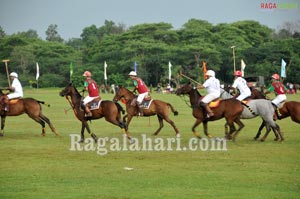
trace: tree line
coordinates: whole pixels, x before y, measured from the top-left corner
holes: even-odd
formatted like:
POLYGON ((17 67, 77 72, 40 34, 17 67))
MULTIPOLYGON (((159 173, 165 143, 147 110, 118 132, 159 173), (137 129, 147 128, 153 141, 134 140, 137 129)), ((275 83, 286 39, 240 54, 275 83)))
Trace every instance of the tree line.
MULTIPOLYGON (((235 53, 236 69, 240 69, 240 60, 243 59, 246 64, 245 76, 264 76, 268 78, 274 73, 280 73, 281 58, 287 62, 287 82, 299 83, 300 65, 300 20, 294 23, 288 22, 283 24, 282 28, 276 31, 256 21, 248 20, 214 25, 206 21, 198 19, 190 19, 179 29, 174 29, 171 24, 162 22, 158 23, 139 24, 128 28, 123 24, 117 24, 112 21, 105 20, 104 25, 99 27, 92 25, 83 29, 80 38, 72 38, 66 41, 60 37, 55 24, 51 24, 46 31, 46 40, 41 39, 35 30, 30 30, 7 35, 0 25, 0 58, 9 60, 9 70, 19 73, 21 82, 25 86, 31 86, 37 83, 35 78, 36 74, 36 61, 40 68, 39 87, 63 87, 71 80, 80 86, 82 82, 82 73, 86 70, 90 70, 93 74, 94 79, 100 84, 104 83, 104 61, 107 65, 107 84, 118 84, 127 85, 131 82, 127 79, 129 71, 133 70, 134 63, 137 63, 137 73, 149 85, 156 86, 158 82, 163 83, 168 82, 168 62, 172 63, 172 79, 177 78, 179 70, 197 81, 203 82, 202 62, 206 61, 208 69, 215 70, 218 78, 225 83, 231 83, 233 79, 233 45, 235 53), (70 78, 70 64, 73 69, 73 74, 70 78)), ((7 85, 5 66, 1 62, 0 73, 0 86, 7 85)))

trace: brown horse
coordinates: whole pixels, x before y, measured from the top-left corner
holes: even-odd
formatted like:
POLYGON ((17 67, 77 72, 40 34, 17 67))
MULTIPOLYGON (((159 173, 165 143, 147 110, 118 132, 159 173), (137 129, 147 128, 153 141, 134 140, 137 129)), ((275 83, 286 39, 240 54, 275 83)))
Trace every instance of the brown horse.
POLYGON ((125 136, 130 140, 131 140, 130 136, 125 132, 125 127, 126 127, 124 122, 122 122, 121 116, 121 112, 124 112, 122 106, 117 103, 107 100, 102 100, 102 101, 99 108, 94 110, 91 110, 92 114, 92 117, 90 117, 86 118, 84 112, 81 108, 81 104, 83 98, 73 84, 74 83, 71 83, 65 87, 60 93, 60 96, 65 96, 68 101, 70 104, 73 110, 75 115, 79 121, 81 121, 82 126, 81 129, 81 138, 80 142, 84 142, 84 132, 86 128, 88 132, 95 141, 97 141, 97 137, 93 132, 92 134, 89 126, 87 122, 89 120, 94 120, 99 119, 103 117, 105 118, 105 120, 121 128, 123 133, 127 135, 125 136), (71 100, 69 98, 70 96, 71 100))
MULTIPOLYGON (((175 116, 179 114, 178 113, 173 107, 171 104, 160 100, 153 100, 149 108, 147 109, 143 109, 143 115, 146 116, 150 116, 157 115, 160 127, 155 131, 156 132, 152 135, 158 135, 158 134, 163 127, 163 120, 164 120, 170 124, 174 129, 176 133, 176 136, 180 136, 180 135, 179 131, 175 125, 175 124, 169 117, 169 113, 168 108, 170 108, 172 112, 173 112, 175 116)), ((114 97, 114 102, 118 101, 122 99, 125 99, 126 103, 126 107, 127 115, 125 115, 123 120, 125 121, 125 118, 127 118, 127 124, 126 122, 127 129, 126 129, 128 132, 128 127, 130 123, 133 116, 137 116, 138 114, 137 106, 133 106, 131 105, 132 101, 136 99, 137 96, 135 94, 124 87, 123 86, 119 86, 119 88, 114 97)))
MULTIPOLYGON (((3 106, 0 102, 0 104, 1 127, 0 136, 4 136, 4 132, 5 122, 6 116, 17 116, 21 115, 25 113, 31 118, 42 126, 42 134, 44 137, 46 133, 45 128, 45 123, 47 123, 55 135, 59 135, 58 134, 53 125, 47 117, 42 113, 42 109, 40 104, 45 104, 45 102, 41 101, 31 98, 19 98, 21 99, 16 99, 10 100, 9 104, 10 106, 9 111, 5 112, 7 111, 2 110, 3 106)), ((0 101, 1 102, 4 95, 0 89, 0 101)))
POLYGON ((176 94, 179 95, 189 95, 191 106, 193 111, 192 113, 196 120, 192 128, 192 130, 195 136, 201 138, 199 134, 196 131, 196 127, 202 122, 203 124, 204 132, 207 137, 212 137, 209 133, 208 135, 207 125, 208 121, 211 121, 218 120, 225 117, 226 120, 228 125, 230 126, 230 130, 229 134, 231 134, 235 132, 239 132, 244 126, 244 124, 240 121, 239 117, 243 110, 243 106, 241 104, 237 99, 233 99, 233 98, 225 100, 221 100, 218 106, 212 109, 214 113, 214 116, 209 118, 206 117, 206 113, 200 105, 199 106, 200 98, 202 97, 200 93, 195 89, 191 83, 187 83, 177 89, 176 94), (234 122, 236 122, 239 126, 238 130, 236 130, 234 126, 234 122))

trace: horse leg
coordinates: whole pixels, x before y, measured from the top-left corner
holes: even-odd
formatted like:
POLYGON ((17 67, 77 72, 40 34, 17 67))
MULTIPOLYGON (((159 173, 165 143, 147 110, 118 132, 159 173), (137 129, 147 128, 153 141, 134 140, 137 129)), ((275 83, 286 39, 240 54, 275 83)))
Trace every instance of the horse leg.
POLYGON ((84 135, 85 126, 84 122, 82 122, 81 133, 81 138, 79 142, 79 143, 83 143, 85 138, 84 135))
POLYGON ((204 133, 208 138, 212 138, 213 136, 208 133, 208 121, 203 121, 203 125, 204 133))
MULTIPOLYGON (((237 125, 238 124, 239 127, 238 128, 234 134, 233 136, 233 140, 234 142, 236 138, 239 133, 244 127, 245 126, 240 119, 240 118, 239 118, 234 121, 237 125)), ((232 129, 231 127, 231 131, 235 131, 235 128, 233 124, 232 123, 233 127, 232 129)))
POLYGON ((48 124, 51 129, 51 130, 56 136, 60 136, 59 135, 53 125, 49 119, 50 118, 48 118, 44 115, 41 113, 40 113, 39 117, 48 124))
POLYGON ((271 127, 273 131, 276 136, 277 137, 273 140, 275 141, 279 141, 277 140, 282 141, 284 140, 283 131, 282 133, 278 124, 275 124, 276 127, 271 127), (276 130, 277 134, 275 132, 276 130))
POLYGON ((125 114, 127 115, 123 116, 123 121, 125 124, 125 130, 128 131, 128 126, 126 120, 127 117, 128 119, 128 114, 125 114))
POLYGON ((255 141, 258 140, 259 136, 260 137, 262 129, 266 126, 265 121, 263 120, 261 125, 260 126, 256 135, 254 138, 255 141))
POLYGON ((164 117, 165 121, 169 123, 173 128, 175 130, 176 136, 176 137, 180 137, 180 135, 179 131, 174 122, 170 119, 168 115, 164 117))
POLYGON ((115 125, 120 127, 122 131, 123 134, 127 136, 126 137, 129 139, 127 140, 131 140, 131 138, 129 134, 126 130, 126 124, 123 119, 123 123, 121 120, 120 122, 120 117, 117 116, 116 118, 113 118, 109 116, 107 117, 105 117, 105 119, 106 121, 111 123, 115 125))
POLYGON ((4 131, 5 121, 6 117, 5 116, 1 116, 1 129, 0 136, 4 136, 4 131))
POLYGON ((199 119, 197 119, 194 124, 192 128, 193 133, 197 138, 201 139, 201 137, 197 131, 196 132, 196 127, 203 121, 199 119))
MULTIPOLYGON (((271 129, 270 125, 266 123, 266 132, 260 141, 262 142, 266 140, 264 139, 266 139, 268 135, 271 130, 271 129)), ((274 130, 274 132, 276 136, 277 138, 277 136, 275 132, 274 130)))
POLYGON ((158 135, 158 134, 163 127, 164 126, 163 122, 163 118, 159 115, 157 115, 157 116, 159 123, 159 127, 155 132, 153 135, 156 135, 154 136, 158 135))
POLYGON ((83 121, 82 122, 82 126, 83 124, 81 132, 81 134, 83 138, 84 130, 84 126, 86 128, 88 132, 95 141, 96 143, 98 139, 97 136, 93 133, 92 133, 88 124, 86 120, 85 120, 83 121))

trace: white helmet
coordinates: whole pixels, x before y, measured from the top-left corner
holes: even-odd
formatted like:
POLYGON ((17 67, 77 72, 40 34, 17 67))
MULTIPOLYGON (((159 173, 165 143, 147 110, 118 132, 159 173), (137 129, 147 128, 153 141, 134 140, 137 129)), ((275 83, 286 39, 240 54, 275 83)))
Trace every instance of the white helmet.
POLYGON ((18 74, 16 72, 12 72, 12 74, 11 72, 9 76, 15 77, 18 78, 18 74))
POLYGON ((208 70, 205 75, 215 77, 215 72, 212 70, 208 70))
POLYGON ((134 71, 132 71, 127 75, 132 76, 137 76, 137 73, 134 71))

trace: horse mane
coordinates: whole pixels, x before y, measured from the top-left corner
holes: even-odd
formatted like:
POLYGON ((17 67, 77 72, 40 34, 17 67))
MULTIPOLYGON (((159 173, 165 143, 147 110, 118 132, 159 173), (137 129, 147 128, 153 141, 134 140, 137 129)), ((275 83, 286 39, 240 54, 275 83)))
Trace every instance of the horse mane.
POLYGON ((81 98, 82 96, 77 89, 73 83, 72 81, 69 85, 70 86, 74 88, 76 95, 80 96, 81 98))

